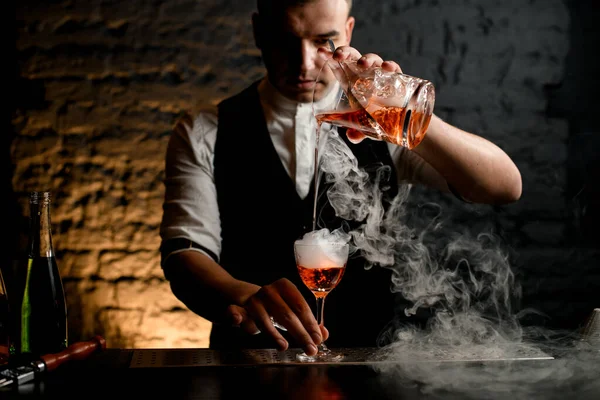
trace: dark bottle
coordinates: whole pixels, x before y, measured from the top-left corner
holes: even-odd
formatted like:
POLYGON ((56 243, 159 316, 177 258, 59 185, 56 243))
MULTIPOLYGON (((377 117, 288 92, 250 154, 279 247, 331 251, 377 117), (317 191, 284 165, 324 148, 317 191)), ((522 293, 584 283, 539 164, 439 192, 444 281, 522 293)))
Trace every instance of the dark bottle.
POLYGON ((21 357, 37 357, 47 354, 60 352, 68 346, 66 301, 63 286, 55 256, 52 242, 50 210, 51 200, 51 192, 32 192, 30 196, 30 225, 29 240, 27 249, 28 259, 21 304, 20 323, 19 352, 21 357))

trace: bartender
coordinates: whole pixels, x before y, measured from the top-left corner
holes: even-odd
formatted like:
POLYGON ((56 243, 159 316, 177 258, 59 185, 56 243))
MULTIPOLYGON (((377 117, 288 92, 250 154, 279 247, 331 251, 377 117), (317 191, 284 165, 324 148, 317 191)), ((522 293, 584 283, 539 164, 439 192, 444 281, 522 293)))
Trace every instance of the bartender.
MULTIPOLYGON (((161 227, 161 265, 174 293, 189 309, 213 323, 209 347, 215 349, 256 348, 275 348, 283 351, 291 345, 301 347, 309 355, 315 355, 318 344, 327 339, 329 347, 365 347, 385 344, 395 313, 390 269, 380 268, 365 269, 365 261, 358 253, 350 258, 343 280, 327 299, 327 319, 322 327, 318 325, 313 312, 314 297, 300 280, 293 255, 293 242, 312 229, 314 157, 316 123, 312 113, 313 91, 317 101, 329 93, 335 82, 316 80, 323 57, 332 57, 339 61, 356 60, 361 67, 380 66, 387 71, 401 72, 400 65, 372 53, 362 54, 350 45, 355 24, 351 11, 351 0, 258 0, 252 23, 255 42, 262 55, 267 74, 240 92, 222 101, 216 109, 182 117, 175 126, 169 141, 166 158, 165 194, 161 227), (333 54, 324 49, 330 38, 337 48, 333 54)), ((389 202, 403 185, 416 183, 453 194, 463 200, 474 203, 503 204, 517 201, 521 194, 521 177, 518 169, 506 153, 486 139, 453 126, 433 115, 423 141, 412 150, 384 142, 367 139, 355 144, 344 139, 361 167, 375 179, 373 165, 390 168, 383 202, 389 202)), ((336 229, 354 225, 337 217, 326 196, 319 196, 320 228, 336 229)))

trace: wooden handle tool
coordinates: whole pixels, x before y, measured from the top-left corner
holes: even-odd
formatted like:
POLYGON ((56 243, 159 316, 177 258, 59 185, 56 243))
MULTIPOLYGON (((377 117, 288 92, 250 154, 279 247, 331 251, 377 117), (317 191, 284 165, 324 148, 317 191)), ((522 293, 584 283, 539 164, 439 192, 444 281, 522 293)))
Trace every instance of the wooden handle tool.
POLYGON ((95 352, 106 348, 106 340, 101 336, 98 335, 87 341, 77 342, 69 346, 64 350, 58 353, 44 355, 38 360, 33 361, 26 365, 8 368, 4 370, 0 371, 0 388, 10 386, 14 384, 19 385, 31 381, 37 377, 42 373, 55 370, 60 366, 70 361, 86 359, 95 352))

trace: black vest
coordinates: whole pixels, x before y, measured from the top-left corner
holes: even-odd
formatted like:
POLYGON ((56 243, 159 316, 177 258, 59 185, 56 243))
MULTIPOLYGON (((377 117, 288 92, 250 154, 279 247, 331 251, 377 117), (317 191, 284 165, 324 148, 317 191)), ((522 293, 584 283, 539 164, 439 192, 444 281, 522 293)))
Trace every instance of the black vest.
MULTIPOLYGON (((267 129, 255 82, 248 89, 219 103, 218 130, 214 155, 214 173, 222 231, 222 250, 219 262, 233 277, 263 286, 283 277, 289 279, 299 288, 314 312, 315 298, 300 280, 294 259, 293 242, 312 229, 314 185, 305 200, 300 198, 275 149, 267 129)), ((379 334, 393 318, 393 300, 390 271, 377 266, 365 271, 363 259, 356 255, 349 260, 345 274, 338 286, 328 295, 325 303, 324 322, 330 333, 327 343, 331 347, 376 347, 379 334)), ((391 171, 389 181, 382 184, 386 186, 386 198, 391 199, 397 192, 397 178, 386 143, 366 139, 359 144, 350 144, 342 134, 361 166, 372 175, 382 165, 388 165, 391 171)), ((242 348, 273 348, 274 344, 265 340, 265 334, 249 335, 236 328, 214 324, 210 338, 210 347, 223 349, 242 348)), ((325 196, 319 196, 318 212, 321 220, 331 230, 338 228, 345 222, 337 217, 325 196)), ((297 347, 292 338, 283 332, 292 347, 297 347)), ((322 186, 318 192, 328 189, 322 186)))

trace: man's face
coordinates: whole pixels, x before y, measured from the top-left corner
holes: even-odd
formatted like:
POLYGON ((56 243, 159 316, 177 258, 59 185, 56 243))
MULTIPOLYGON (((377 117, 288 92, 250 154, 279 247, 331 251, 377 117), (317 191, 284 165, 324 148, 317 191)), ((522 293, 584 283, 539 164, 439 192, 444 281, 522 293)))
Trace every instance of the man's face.
POLYGON ((313 91, 318 101, 328 92, 335 80, 332 74, 317 77, 325 61, 316 53, 319 47, 328 47, 327 40, 332 39, 337 47, 349 44, 354 24, 354 18, 348 16, 348 5, 345 0, 316 0, 301 6, 288 7, 281 16, 281 20, 266 20, 259 17, 254 19, 255 36, 257 44, 261 50, 263 58, 270 82, 284 95, 289 98, 301 102, 313 102, 313 91))

